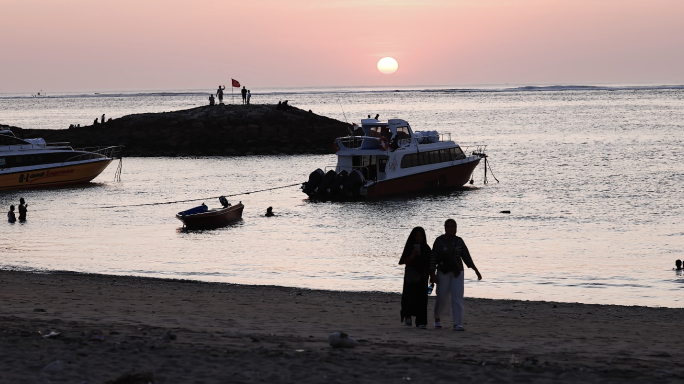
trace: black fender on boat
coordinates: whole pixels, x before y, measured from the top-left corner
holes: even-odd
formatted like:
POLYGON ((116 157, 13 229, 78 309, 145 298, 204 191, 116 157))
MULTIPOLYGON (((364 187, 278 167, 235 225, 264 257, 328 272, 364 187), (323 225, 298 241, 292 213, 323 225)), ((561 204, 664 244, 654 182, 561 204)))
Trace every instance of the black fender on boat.
POLYGON ((359 189, 364 185, 366 181, 362 173, 358 169, 354 169, 353 171, 349 173, 344 185, 344 191, 347 196, 355 197, 359 195, 359 189))
POLYGON ((324 172, 319 168, 312 172, 309 176, 308 181, 303 183, 302 188, 303 192, 310 196, 315 193, 316 189, 321 183, 324 177, 324 172))
POLYGON ((349 173, 345 170, 343 170, 336 175, 335 179, 331 185, 328 189, 328 193, 330 198, 334 198, 338 196, 342 193, 344 185, 349 173))
POLYGON ((335 171, 331 170, 326 173, 317 189, 317 196, 323 199, 328 195, 328 191, 329 187, 334 181, 337 175, 335 171))

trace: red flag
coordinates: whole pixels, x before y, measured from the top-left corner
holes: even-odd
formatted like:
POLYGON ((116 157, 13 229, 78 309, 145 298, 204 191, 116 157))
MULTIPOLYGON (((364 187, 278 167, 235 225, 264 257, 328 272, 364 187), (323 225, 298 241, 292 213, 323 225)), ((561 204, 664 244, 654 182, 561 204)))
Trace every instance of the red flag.
POLYGON ((240 87, 240 83, 236 80, 235 79, 231 79, 232 81, 232 87, 238 87, 238 88, 240 87))

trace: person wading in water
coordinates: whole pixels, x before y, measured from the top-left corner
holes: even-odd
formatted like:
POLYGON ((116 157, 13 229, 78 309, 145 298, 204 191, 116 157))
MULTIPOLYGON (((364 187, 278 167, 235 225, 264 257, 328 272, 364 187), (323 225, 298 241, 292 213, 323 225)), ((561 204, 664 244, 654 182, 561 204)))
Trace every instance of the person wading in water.
POLYGON ((28 206, 25 202, 24 198, 20 198, 20 204, 18 208, 19 214, 19 219, 20 221, 24 221, 26 220, 27 210, 27 206, 28 206))

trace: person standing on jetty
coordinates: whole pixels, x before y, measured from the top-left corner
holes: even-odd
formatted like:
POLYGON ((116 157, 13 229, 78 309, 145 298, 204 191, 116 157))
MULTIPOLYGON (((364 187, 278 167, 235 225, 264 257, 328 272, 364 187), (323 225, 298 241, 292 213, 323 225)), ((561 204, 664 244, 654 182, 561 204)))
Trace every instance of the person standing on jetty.
POLYGON ((20 204, 18 208, 19 214, 19 219, 20 221, 24 221, 26 220, 27 212, 27 205, 25 202, 24 198, 20 198, 20 204))
POLYGON ((463 263, 476 272, 479 281, 482 277, 472 259, 468 249, 462 238, 456 236, 457 224, 454 219, 446 219, 445 224, 445 234, 438 237, 434 242, 430 262, 430 274, 432 282, 436 283, 437 299, 434 311, 435 321, 434 325, 436 329, 442 329, 441 318, 451 303, 454 331, 464 331, 463 325, 464 309, 464 270, 463 263))
POLYGON ((416 316, 416 327, 423 329, 427 329, 427 316, 428 298, 427 291, 429 271, 431 256, 431 250, 427 242, 425 231, 422 227, 414 227, 407 240, 401 257, 399 261, 399 265, 405 265, 404 279, 401 302, 401 312, 400 310, 401 321, 408 326, 412 326, 412 316, 416 316))
POLYGON ((8 221, 9 223, 13 223, 16 222, 16 217, 14 211, 15 210, 14 205, 10 205, 10 209, 8 213, 7 212, 8 221))
POLYGON ((247 90, 245 86, 244 85, 241 91, 242 96, 243 104, 246 104, 247 102, 247 90))
POLYGON ((216 95, 218 98, 220 104, 224 103, 223 102, 223 96, 224 92, 223 91, 225 88, 225 86, 223 86, 219 85, 218 88, 216 95))

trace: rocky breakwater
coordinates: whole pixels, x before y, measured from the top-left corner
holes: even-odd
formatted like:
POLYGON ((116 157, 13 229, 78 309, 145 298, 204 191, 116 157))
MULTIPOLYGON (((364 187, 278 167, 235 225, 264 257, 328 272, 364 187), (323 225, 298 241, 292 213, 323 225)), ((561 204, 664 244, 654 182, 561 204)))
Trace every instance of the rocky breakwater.
POLYGON ((334 153, 333 146, 334 138, 348 135, 348 124, 293 107, 285 111, 277 109, 275 105, 215 105, 170 112, 135 114, 112 120, 102 124, 58 130, 45 130, 12 128, 15 135, 21 138, 43 137, 47 142, 68 142, 75 148, 116 145, 125 145, 125 156, 225 156, 295 154, 317 154, 334 153))

